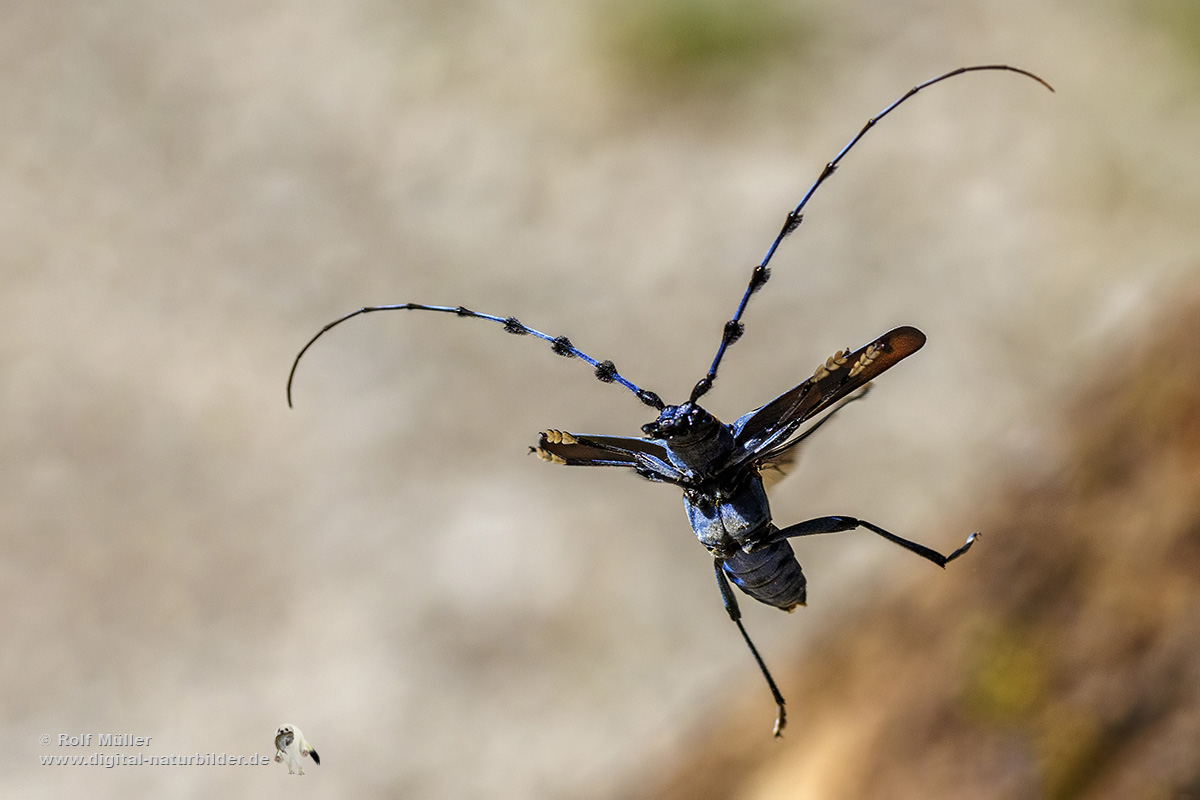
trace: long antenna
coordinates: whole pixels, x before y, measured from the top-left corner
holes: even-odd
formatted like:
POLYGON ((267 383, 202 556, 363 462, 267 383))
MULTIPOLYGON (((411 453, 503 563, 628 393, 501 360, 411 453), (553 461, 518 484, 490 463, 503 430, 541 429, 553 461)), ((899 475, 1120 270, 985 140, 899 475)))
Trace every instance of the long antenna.
POLYGON ((803 218, 802 211, 815 192, 834 172, 842 159, 874 125, 915 94, 932 85, 967 72, 984 71, 1009 71, 1028 77, 1053 92, 1053 87, 1040 77, 1026 70, 1006 65, 979 65, 959 68, 915 86, 868 121, 862 128, 825 167, 794 209, 789 212, 781 229, 760 264, 754 268, 746 290, 732 319, 725 323, 722 339, 714 359, 705 377, 698 382, 691 393, 690 400, 695 402, 712 388, 719 366, 727 348, 741 337, 744 327, 741 318, 751 295, 757 291, 769 280, 770 272, 768 265, 780 243, 801 224, 803 218))
POLYGON ((327 324, 303 346, 292 364, 287 383, 287 404, 292 408, 292 385, 299 362, 308 349, 322 336, 332 328, 354 317, 368 313, 380 311, 415 310, 448 313, 461 317, 481 319, 501 324, 508 333, 519 335, 531 335, 550 343, 553 353, 568 358, 578 358, 595 368, 595 378, 608 384, 616 382, 632 392, 645 404, 661 411, 665 406, 657 394, 640 388, 620 375, 612 361, 598 361, 577 349, 566 336, 554 337, 526 326, 514 317, 503 317, 475 312, 462 306, 456 307, 436 306, 413 303, 396 304, 364 307, 349 313, 327 324))

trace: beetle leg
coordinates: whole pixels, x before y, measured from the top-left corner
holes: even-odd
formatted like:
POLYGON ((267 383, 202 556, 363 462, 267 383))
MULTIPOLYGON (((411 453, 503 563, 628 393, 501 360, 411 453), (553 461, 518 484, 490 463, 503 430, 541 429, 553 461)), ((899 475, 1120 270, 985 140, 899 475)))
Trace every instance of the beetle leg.
POLYGON ((777 706, 777 716, 773 732, 776 738, 781 737, 786 724, 786 716, 785 701, 770 673, 743 625, 739 605, 724 571, 722 559, 714 559, 714 567, 724 606, 730 617, 736 624, 769 687, 777 706))
POLYGON ((948 555, 944 555, 928 547, 895 535, 867 521, 845 516, 827 516, 806 521, 778 530, 772 538, 774 540, 819 534, 843 532, 862 527, 944 568, 949 563, 967 551, 979 536, 977 532, 971 534, 963 545, 948 555))

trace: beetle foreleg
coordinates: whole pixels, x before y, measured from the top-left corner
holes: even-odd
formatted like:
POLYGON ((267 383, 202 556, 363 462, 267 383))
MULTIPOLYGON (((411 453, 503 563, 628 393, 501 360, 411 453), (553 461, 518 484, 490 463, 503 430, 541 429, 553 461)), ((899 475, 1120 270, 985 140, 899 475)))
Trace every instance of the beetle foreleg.
POLYGON ((724 573, 722 560, 714 558, 714 567, 724 606, 731 619, 735 622, 767 683, 777 705, 777 718, 775 722, 773 733, 776 738, 781 737, 786 724, 785 700, 776 685, 769 671, 743 625, 739 606, 730 584, 724 573))
POLYGON ((869 522, 851 517, 837 516, 829 516, 806 521, 778 530, 772 540, 819 534, 843 532, 862 527, 944 568, 949 563, 967 551, 979 536, 978 532, 970 534, 964 544, 947 556, 921 544, 905 539, 889 532, 869 522))

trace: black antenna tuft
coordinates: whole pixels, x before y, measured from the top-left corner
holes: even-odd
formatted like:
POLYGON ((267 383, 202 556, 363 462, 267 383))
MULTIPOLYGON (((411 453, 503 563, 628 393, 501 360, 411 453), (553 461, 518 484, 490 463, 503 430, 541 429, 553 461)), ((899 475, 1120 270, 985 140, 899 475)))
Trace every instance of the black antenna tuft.
POLYGON ((557 355, 569 358, 575 357, 576 351, 570 340, 565 336, 559 336, 552 340, 552 351, 557 355))
POLYGON ((781 234, 785 237, 789 235, 799 227, 803 220, 803 214, 793 212, 788 214, 781 234))

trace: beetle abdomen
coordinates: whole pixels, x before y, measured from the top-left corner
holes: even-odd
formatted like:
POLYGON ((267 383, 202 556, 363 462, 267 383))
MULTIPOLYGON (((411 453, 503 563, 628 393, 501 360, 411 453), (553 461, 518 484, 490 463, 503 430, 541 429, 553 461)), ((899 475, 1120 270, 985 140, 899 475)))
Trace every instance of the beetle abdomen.
POLYGON ((765 604, 789 611, 797 605, 804 605, 806 598, 806 580, 790 545, 786 540, 780 540, 759 548, 749 553, 739 550, 723 560, 722 566, 731 581, 751 597, 765 604))

